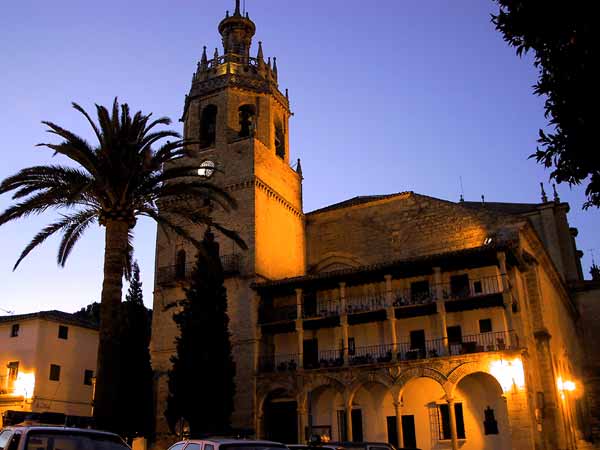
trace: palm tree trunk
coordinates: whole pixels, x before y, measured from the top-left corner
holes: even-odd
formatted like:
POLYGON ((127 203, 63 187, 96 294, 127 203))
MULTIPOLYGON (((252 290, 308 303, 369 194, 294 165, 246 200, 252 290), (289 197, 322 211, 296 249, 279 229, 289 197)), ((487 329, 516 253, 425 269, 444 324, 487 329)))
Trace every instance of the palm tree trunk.
POLYGON ((119 314, 122 295, 124 262, 127 253, 129 224, 124 220, 107 220, 106 225, 104 265, 104 275, 101 299, 99 341, 96 383, 94 403, 94 418, 98 427, 111 431, 117 431, 118 425, 115 420, 114 409, 118 403, 119 365, 119 314))

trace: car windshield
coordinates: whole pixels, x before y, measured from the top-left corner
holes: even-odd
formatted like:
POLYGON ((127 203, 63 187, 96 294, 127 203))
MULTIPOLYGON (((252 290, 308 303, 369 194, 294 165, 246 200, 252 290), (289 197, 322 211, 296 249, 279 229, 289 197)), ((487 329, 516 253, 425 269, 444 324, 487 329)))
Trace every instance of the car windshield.
POLYGON ((28 433, 25 450, 130 450, 117 436, 92 433, 79 433, 67 430, 63 431, 58 431, 45 430, 41 431, 32 431, 28 433))
POLYGON ((13 433, 9 430, 2 430, 4 431, 0 431, 0 449, 4 448, 8 442, 9 439, 12 434, 13 433))
POLYGON ((264 443, 266 444, 254 443, 250 443, 246 444, 242 443, 230 444, 220 445, 219 448, 221 450, 278 450, 287 449, 287 447, 282 444, 281 445, 264 443))

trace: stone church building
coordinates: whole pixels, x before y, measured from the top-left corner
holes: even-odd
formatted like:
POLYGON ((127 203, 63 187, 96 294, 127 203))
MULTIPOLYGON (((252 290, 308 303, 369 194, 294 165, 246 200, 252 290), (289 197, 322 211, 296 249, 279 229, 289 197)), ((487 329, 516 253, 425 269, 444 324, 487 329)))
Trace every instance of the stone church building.
MULTIPOLYGON (((250 249, 243 251, 225 237, 219 237, 226 280, 232 338, 237 372, 234 426, 254 429, 257 437, 290 443, 305 442, 308 436, 318 434, 335 440, 386 441, 400 447, 431 449, 495 450, 574 449, 589 432, 589 410, 582 386, 584 379, 577 295, 586 290, 575 240, 576 230, 568 226, 568 206, 556 196, 536 204, 453 202, 413 192, 357 197, 307 213, 302 206, 302 173, 300 163, 290 164, 289 133, 290 105, 287 94, 279 91, 277 61, 264 58, 261 42, 252 57, 250 51, 256 24, 240 11, 239 0, 234 12, 218 24, 224 49, 209 57, 205 48, 185 101, 183 116, 185 138, 196 140, 192 152, 199 174, 230 193, 240 206, 229 214, 215 207, 211 212, 217 221, 239 232, 250 249)), ((168 372, 177 329, 167 306, 182 298, 195 260, 194 246, 159 229, 157 237, 152 352, 156 381, 157 436, 159 445, 172 443, 163 414, 166 405, 168 372)), ((201 238, 204 229, 191 230, 201 238)))

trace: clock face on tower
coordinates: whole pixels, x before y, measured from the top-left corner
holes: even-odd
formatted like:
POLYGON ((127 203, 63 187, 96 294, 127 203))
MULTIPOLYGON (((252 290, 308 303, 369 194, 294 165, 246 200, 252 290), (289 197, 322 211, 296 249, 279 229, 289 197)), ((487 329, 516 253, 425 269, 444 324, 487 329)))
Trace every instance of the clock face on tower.
POLYGON ((209 178, 214 174, 215 168, 215 164, 214 162, 210 160, 205 160, 207 161, 202 162, 198 170, 198 175, 204 178, 209 178))

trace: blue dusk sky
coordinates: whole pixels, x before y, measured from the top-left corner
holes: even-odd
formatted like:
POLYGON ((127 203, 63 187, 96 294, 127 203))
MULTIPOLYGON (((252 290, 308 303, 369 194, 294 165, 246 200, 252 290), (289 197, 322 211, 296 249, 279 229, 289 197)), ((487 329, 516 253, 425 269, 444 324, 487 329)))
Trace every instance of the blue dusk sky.
MULTIPOLYGON (((355 0, 246 0, 246 8, 257 25, 253 55, 261 39, 266 56, 277 56, 281 90, 288 87, 294 116, 291 121, 291 161, 301 158, 304 174, 304 209, 308 211, 358 195, 381 194, 408 190, 457 202, 461 191, 460 176, 466 200, 479 200, 484 193, 486 201, 540 202, 539 181, 547 182, 549 172, 526 157, 535 151, 538 128, 544 127, 543 100, 531 94, 537 75, 530 57, 518 58, 489 21, 496 8, 492 0, 381 0, 370 2, 355 0)), ((69 0, 21 0, 4 3, 0 15, 0 119, 1 179, 29 165, 63 162, 46 149, 33 147, 39 142, 56 141, 39 121, 49 119, 92 140, 92 134, 83 117, 69 106, 72 100, 92 111, 94 103, 110 104, 115 96, 135 109, 172 117, 174 129, 181 131, 180 115, 203 44, 212 52, 221 43, 216 27, 235 0, 115 0, 93 1, 69 0)), ((57 240, 51 240, 29 256, 15 273, 11 268, 22 249, 39 229, 55 217, 50 213, 0 227, 0 308, 21 313, 45 309, 74 311, 99 298, 102 278, 103 230, 95 226, 82 238, 64 269, 56 267, 57 240)), ((584 189, 560 185, 560 197, 571 204, 570 224, 579 229, 578 247, 586 253, 582 263, 587 276, 593 248, 600 260, 599 210, 582 211, 584 189)), ((136 228, 136 253, 142 272, 146 304, 151 306, 156 228, 152 222, 141 220, 136 228)), ((2 195, 0 207, 6 208, 11 198, 2 195)))

